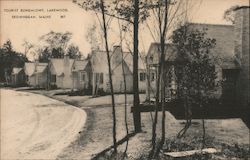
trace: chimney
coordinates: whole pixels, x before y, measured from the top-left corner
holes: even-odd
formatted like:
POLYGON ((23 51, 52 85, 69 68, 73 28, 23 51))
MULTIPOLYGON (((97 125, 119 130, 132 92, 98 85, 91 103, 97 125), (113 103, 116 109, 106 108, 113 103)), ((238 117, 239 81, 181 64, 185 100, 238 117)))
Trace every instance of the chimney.
MULTIPOLYGON (((249 51, 249 11, 250 7, 248 6, 241 6, 243 7, 239 7, 234 10, 236 14, 235 15, 234 36, 235 34, 235 53, 238 61, 241 65, 242 62, 240 62, 244 59, 244 55, 245 56, 248 56, 244 54, 244 49, 245 51, 248 47, 248 53, 249 51)), ((249 57, 245 57, 246 58, 250 59, 249 58, 249 57)))
POLYGON ((123 58, 122 57, 122 47, 120 45, 117 45, 113 46, 112 63, 115 64, 120 64, 121 63, 123 58))
POLYGON ((39 63, 39 62, 37 58, 34 63, 36 64, 34 64, 35 66, 34 72, 37 72, 37 67, 39 63))
POLYGON ((65 67, 69 66, 69 59, 70 59, 68 54, 64 55, 64 65, 65 67))
POLYGON ((236 59, 240 65, 240 70, 239 75, 237 81, 237 97, 239 104, 239 105, 247 107, 250 103, 249 101, 250 99, 250 88, 249 83, 250 79, 249 60, 250 62, 249 51, 249 13, 250 7, 248 6, 243 6, 235 9, 235 27, 234 31, 235 37, 235 53, 236 59))

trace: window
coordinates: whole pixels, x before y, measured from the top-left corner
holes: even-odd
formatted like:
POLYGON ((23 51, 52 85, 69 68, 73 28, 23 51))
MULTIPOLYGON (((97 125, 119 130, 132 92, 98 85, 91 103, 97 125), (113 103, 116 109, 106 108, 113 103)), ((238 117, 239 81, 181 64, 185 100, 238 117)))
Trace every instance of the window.
POLYGON ((153 73, 151 73, 151 81, 154 81, 155 79, 155 74, 153 73))
POLYGON ((80 73, 80 81, 86 81, 86 77, 85 73, 81 72, 80 73))
POLYGON ((149 58, 151 63, 153 62, 153 57, 152 54, 149 58))
POLYGON ((146 79, 146 73, 140 73, 140 81, 145 81, 146 79))
POLYGON ((85 81, 86 79, 86 78, 85 74, 82 74, 82 81, 85 81))
POLYGON ((56 82, 56 75, 51 75, 51 82, 54 83, 56 82))

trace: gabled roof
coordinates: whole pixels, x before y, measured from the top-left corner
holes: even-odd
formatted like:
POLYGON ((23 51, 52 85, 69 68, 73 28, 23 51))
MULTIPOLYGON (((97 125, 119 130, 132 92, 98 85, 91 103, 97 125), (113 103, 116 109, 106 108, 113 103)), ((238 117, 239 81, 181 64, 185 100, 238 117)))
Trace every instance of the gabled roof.
MULTIPOLYGON (((57 76, 59 76, 63 74, 64 72, 64 63, 65 59, 63 58, 60 59, 56 58, 52 58, 50 61, 50 62, 54 69, 57 76)), ((69 64, 68 68, 69 66, 70 68, 71 69, 74 62, 74 59, 68 59, 69 64)))
POLYGON ((189 28, 193 29, 204 30, 202 29, 207 29, 206 32, 206 37, 216 39, 216 45, 212 52, 214 56, 216 56, 220 58, 227 57, 233 57, 234 55, 234 49, 235 45, 234 40, 234 26, 232 25, 228 25, 210 24, 205 24, 193 23, 189 23, 189 28))
MULTIPOLYGON (((170 43, 165 43, 165 60, 168 61, 175 61, 177 57, 176 46, 174 44, 170 43)), ((155 43, 151 43, 148 53, 148 56, 152 55, 150 54, 158 53, 159 57, 160 55, 160 50, 161 46, 160 43, 154 42, 155 43)))
POLYGON ((35 73, 40 73, 44 72, 47 67, 47 65, 38 65, 36 69, 35 73))
POLYGON ((75 60, 72 67, 72 71, 76 71, 85 70, 86 67, 89 62, 88 60, 75 60))
POLYGON ((14 67, 12 71, 13 76, 14 74, 18 74, 19 72, 23 70, 23 68, 16 68, 14 67))
POLYGON ((44 72, 44 71, 48 65, 47 63, 43 63, 31 62, 26 62, 24 68, 25 74, 29 76, 31 76, 35 73, 40 73, 44 72))
MULTIPOLYGON (((108 65, 106 51, 94 51, 91 56, 91 60, 93 71, 99 73, 108 73, 108 65)), ((131 53, 129 52, 123 52, 123 59, 125 63, 129 69, 132 74, 133 72, 133 57, 131 53)), ((138 69, 146 69, 146 65, 142 57, 140 56, 139 55, 138 65, 138 69)), ((111 63, 111 69, 114 70, 119 66, 122 65, 122 61, 115 63, 111 63)), ((112 62, 114 56, 112 51, 110 51, 110 55, 111 61, 112 62)))
MULTIPOLYGON (((211 51, 212 56, 217 58, 218 59, 221 66, 226 68, 230 68, 231 67, 235 68, 237 65, 233 59, 234 59, 234 27, 231 25, 223 25, 211 24, 207 24, 189 23, 189 29, 193 30, 194 29, 202 30, 205 29, 207 34, 206 35, 207 38, 212 38, 216 39, 216 46, 211 51)), ((164 46, 168 48, 165 51, 165 60, 172 61, 176 61, 177 56, 176 51, 176 47, 175 45, 170 43, 166 43, 164 46)), ((150 60, 150 56, 156 52, 160 55, 160 43, 151 43, 151 45, 148 52, 148 57, 150 60)), ((158 63, 158 60, 155 60, 154 63, 158 63)))
POLYGON ((94 51, 91 56, 91 61, 93 72, 100 73, 108 73, 108 64, 107 60, 106 53, 105 51, 94 51))
MULTIPOLYGON (((132 73, 133 71, 133 57, 131 53, 129 52, 125 52, 124 55, 124 59, 131 71, 132 73)), ((143 55, 139 54, 138 57, 139 57, 138 60, 138 69, 141 70, 145 70, 146 68, 145 55, 143 55)))

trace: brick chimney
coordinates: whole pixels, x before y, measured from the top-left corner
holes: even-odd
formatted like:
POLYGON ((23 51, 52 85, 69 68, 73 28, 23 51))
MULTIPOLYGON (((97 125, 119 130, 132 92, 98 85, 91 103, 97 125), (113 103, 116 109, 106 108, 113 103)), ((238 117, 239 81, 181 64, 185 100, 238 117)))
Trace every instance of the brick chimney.
POLYGON ((70 58, 68 54, 66 54, 65 56, 64 54, 63 63, 63 68, 64 66, 63 70, 64 78, 63 83, 63 87, 66 88, 70 88, 72 85, 71 78, 72 80, 71 75, 71 71, 72 67, 71 69, 72 66, 69 65, 71 65, 70 62, 70 58))
POLYGON ((118 45, 114 46, 113 45, 113 49, 111 61, 113 65, 116 65, 121 64, 123 58, 122 57, 122 47, 118 45))
POLYGON ((35 69, 34 67, 34 72, 37 72, 37 67, 39 63, 40 62, 36 59, 34 63, 35 69))
POLYGON ((249 13, 250 7, 248 6, 243 6, 235 9, 236 14, 235 15, 235 27, 234 31, 235 37, 235 55, 237 60, 240 65, 241 69, 239 75, 237 85, 237 98, 240 105, 245 106, 249 105, 249 101, 250 97, 249 90, 250 75, 249 66, 249 19, 249 13))

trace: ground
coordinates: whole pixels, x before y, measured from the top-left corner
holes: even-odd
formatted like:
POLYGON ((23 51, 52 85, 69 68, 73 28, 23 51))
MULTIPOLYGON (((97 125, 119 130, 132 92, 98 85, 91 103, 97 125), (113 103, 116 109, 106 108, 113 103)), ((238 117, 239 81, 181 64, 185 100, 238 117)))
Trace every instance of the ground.
MULTIPOLYGON (((93 158, 97 154, 106 148, 112 145, 112 111, 110 103, 111 99, 109 95, 100 97, 93 98, 90 96, 78 96, 56 95, 53 93, 65 92, 56 90, 49 91, 39 90, 28 91, 30 92, 39 93, 78 107, 87 112, 87 118, 86 123, 79 133, 80 133, 76 140, 62 150, 56 159, 79 159, 84 160, 93 158)), ((235 158, 242 159, 242 157, 249 155, 249 130, 243 122, 239 119, 226 119, 222 120, 205 120, 206 128, 207 146, 222 150, 222 154, 216 155, 215 159, 231 159, 235 158)), ((185 137, 182 139, 176 139, 176 135, 180 129, 184 126, 184 121, 177 120, 168 112, 166 112, 166 132, 167 142, 164 147, 167 151, 171 147, 171 151, 181 149, 186 150, 200 148, 201 144, 202 130, 201 120, 194 120, 191 127, 187 132, 185 137), (180 143, 183 147, 178 147, 180 143), (178 146, 174 144, 178 142, 178 146)), ((151 141, 152 119, 153 113, 142 113, 142 132, 130 138, 127 154, 128 154, 128 159, 140 159, 147 153, 148 153, 151 147, 151 141)), ((124 119, 124 95, 115 95, 117 120, 117 139, 119 140, 125 136, 126 134, 124 119)), ((134 129, 132 115, 130 111, 130 107, 132 104, 133 96, 128 94, 128 125, 130 134, 134 129)), ((159 114, 159 121, 157 131, 157 136, 161 137, 161 122, 160 124, 161 114, 159 114)), ((123 152, 125 148, 125 143, 117 148, 119 152, 123 152)), ((140 98, 141 102, 145 99, 145 95, 141 94, 140 98)))
POLYGON ((84 125, 86 120, 86 113, 82 110, 73 106, 64 103, 41 95, 10 90, 0 89, 1 107, 1 159, 55 159, 62 151, 66 147, 73 141, 76 139, 84 125))
MULTIPOLYGON (((108 94, 107 96, 93 98, 89 96, 78 96, 56 95, 52 95, 53 91, 45 92, 47 91, 42 91, 43 94, 76 106, 86 111, 88 116, 86 124, 80 135, 79 139, 74 142, 62 151, 58 158, 63 159, 90 159, 106 148, 112 145, 112 120, 111 98, 108 94)), ((222 159, 236 158, 249 153, 249 130, 245 124, 243 123, 241 119, 224 119, 220 120, 205 120, 207 140, 209 147, 214 147, 217 149, 222 150, 222 153, 218 156, 222 159), (238 146, 245 149, 238 151, 236 146, 238 146), (237 153, 231 154, 232 150, 237 153)), ((184 125, 184 120, 177 120, 168 112, 166 112, 166 135, 168 142, 177 141, 185 145, 186 143, 187 149, 199 149, 201 146, 202 129, 201 120, 194 120, 191 127, 184 138, 180 140, 176 140, 176 134, 181 130, 184 125)), ((129 140, 128 155, 128 159, 140 159, 144 154, 150 150, 151 141, 152 119, 153 113, 142 113, 142 132, 134 136, 129 140)), ((115 95, 117 122, 117 139, 119 140, 125 136, 126 134, 124 119, 124 95, 115 95)), ((132 104, 133 96, 128 94, 128 122, 129 132, 134 132, 132 115, 130 111, 130 107, 132 104)), ((160 137, 161 123, 159 122, 157 130, 158 137, 160 137)), ((125 143, 118 148, 119 152, 123 152, 125 148, 125 143)), ((145 100, 145 95, 141 94, 140 99, 141 101, 145 100)), ((161 114, 159 114, 159 121, 161 119, 161 114)), ((35 91, 33 92, 41 93, 41 91, 35 91)), ((185 150, 185 146, 184 146, 183 150, 185 150)), ((169 146, 165 146, 166 149, 169 146)), ((219 159, 217 156, 215 159, 219 159)))

